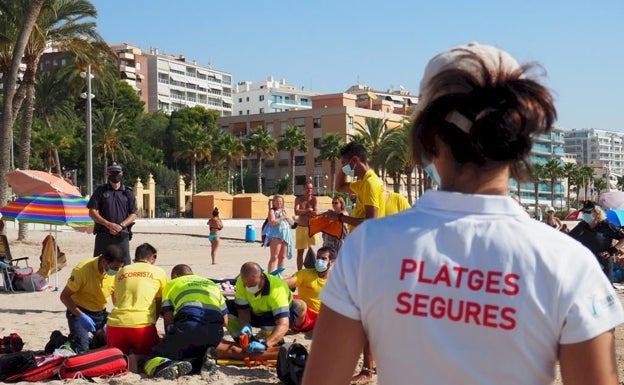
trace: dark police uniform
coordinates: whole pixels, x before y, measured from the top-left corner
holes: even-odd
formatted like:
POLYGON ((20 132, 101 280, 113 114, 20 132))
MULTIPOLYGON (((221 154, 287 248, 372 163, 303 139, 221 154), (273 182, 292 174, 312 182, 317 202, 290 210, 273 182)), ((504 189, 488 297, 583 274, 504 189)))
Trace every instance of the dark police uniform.
MULTIPOLYGON (((119 224, 127 218, 130 214, 137 214, 137 208, 136 199, 132 189, 124 184, 117 190, 113 189, 109 183, 107 183, 97 188, 90 199, 87 206, 90 209, 96 209, 102 217, 111 222, 119 224)), ((94 232, 96 236, 93 256, 97 256, 103 253, 107 246, 111 244, 115 244, 121 247, 124 257, 126 266, 131 263, 129 247, 130 233, 129 229, 125 228, 117 235, 111 235, 106 227, 100 224, 96 223, 94 227, 94 232)))

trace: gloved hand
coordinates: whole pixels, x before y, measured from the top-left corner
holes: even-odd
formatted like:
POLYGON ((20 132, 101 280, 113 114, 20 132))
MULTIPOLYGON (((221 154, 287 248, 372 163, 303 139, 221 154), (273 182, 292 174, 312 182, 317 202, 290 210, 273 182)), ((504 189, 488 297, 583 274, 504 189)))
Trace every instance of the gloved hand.
POLYGON ((252 328, 250 324, 245 324, 240 330, 240 334, 246 334, 250 337, 254 336, 253 335, 253 331, 252 328))
POLYGON ((262 352, 266 350, 267 349, 267 345, 265 343, 257 341, 251 341, 246 349, 247 353, 262 352))
POLYGON ((83 313, 79 316, 79 321, 82 327, 88 331, 93 333, 96 331, 96 327, 95 323, 92 318, 87 315, 83 313))

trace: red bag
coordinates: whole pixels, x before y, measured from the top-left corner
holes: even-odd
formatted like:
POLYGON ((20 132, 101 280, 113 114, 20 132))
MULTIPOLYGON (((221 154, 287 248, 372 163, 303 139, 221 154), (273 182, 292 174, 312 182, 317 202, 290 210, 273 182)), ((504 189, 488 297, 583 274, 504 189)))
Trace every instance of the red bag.
POLYGON ((90 352, 66 358, 60 369, 59 374, 61 379, 66 379, 102 377, 113 377, 127 375, 128 367, 128 361, 126 356, 117 348, 105 348, 100 350, 90 352))
POLYGON ((38 382, 57 376, 62 365, 66 357, 62 356, 50 356, 48 357, 44 357, 37 359, 37 367, 36 367, 25 372, 17 374, 6 379, 7 382, 19 381, 38 382))
POLYGON ((3 337, 0 341, 0 353, 9 353, 20 352, 24 345, 23 341, 20 336, 16 333, 10 333, 10 335, 3 337))

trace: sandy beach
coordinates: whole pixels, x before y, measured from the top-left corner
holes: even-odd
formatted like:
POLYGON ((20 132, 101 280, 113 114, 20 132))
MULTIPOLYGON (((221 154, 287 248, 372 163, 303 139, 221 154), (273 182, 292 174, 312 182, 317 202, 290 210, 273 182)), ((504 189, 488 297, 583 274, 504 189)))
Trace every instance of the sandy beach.
MULTIPOLYGON (((268 260, 268 248, 262 248, 258 242, 246 242, 246 225, 253 224, 258 239, 262 220, 225 220, 216 265, 210 265, 210 245, 207 238, 208 230, 205 219, 154 220, 139 220, 133 230, 135 234, 131 242, 131 250, 143 242, 151 243, 158 251, 157 263, 169 274, 173 266, 180 263, 190 264, 196 274, 215 279, 234 278, 243 262, 254 260, 265 266, 268 260)), ((92 255, 94 235, 59 227, 56 238, 61 250, 66 253, 68 265, 58 273, 58 290, 56 290, 56 276, 50 276, 50 290, 40 292, 0 293, 0 337, 16 332, 23 338, 27 350, 42 351, 52 331, 59 330, 67 336, 68 331, 65 315, 65 308, 59 300, 59 295, 73 267, 82 260, 92 255)), ((217 374, 209 379, 202 379, 200 375, 185 376, 175 381, 152 379, 134 373, 108 380, 100 379, 95 382, 119 385, 131 385, 140 380, 142 384, 180 383, 194 385, 206 383, 223 384, 280 384, 274 368, 254 367, 220 366, 217 374)), ((41 249, 41 242, 49 232, 49 228, 36 224, 29 230, 28 239, 22 242, 17 242, 17 226, 9 221, 6 227, 13 257, 30 257, 29 263, 37 271, 41 249)), ((617 357, 621 381, 624 378, 624 326, 617 329, 617 357)), ((296 340, 310 346, 310 335, 294 334, 287 336, 286 341, 296 340)), ((286 275, 296 272, 295 259, 286 262, 286 275)), ((62 384, 61 380, 47 380, 47 384, 62 384)), ((71 383, 91 383, 86 380, 72 380, 71 383)), ((156 326, 162 331, 162 319, 156 326)), ((624 298, 620 293, 620 301, 624 298)))

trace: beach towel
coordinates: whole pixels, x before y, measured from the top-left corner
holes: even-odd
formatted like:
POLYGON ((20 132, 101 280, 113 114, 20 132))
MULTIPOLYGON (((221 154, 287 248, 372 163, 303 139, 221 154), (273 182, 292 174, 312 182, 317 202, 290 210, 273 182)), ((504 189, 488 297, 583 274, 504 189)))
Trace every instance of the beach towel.
POLYGON ((341 221, 328 219, 325 215, 317 215, 309 219, 308 229, 310 238, 311 237, 319 232, 323 232, 337 238, 342 238, 343 232, 343 224, 341 221))
POLYGON ((42 250, 40 258, 41 262, 41 266, 37 273, 40 277, 48 278, 55 270, 55 258, 57 259, 56 264, 57 271, 59 271, 66 266, 67 262, 65 255, 60 249, 57 244, 54 237, 51 235, 47 235, 42 242, 42 250))

